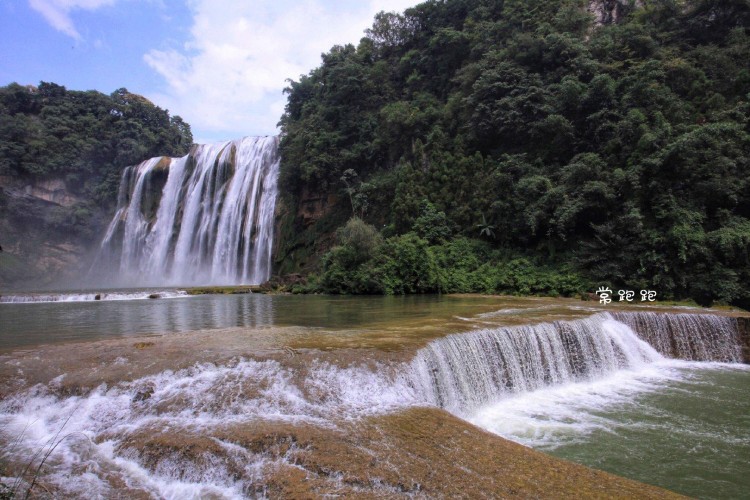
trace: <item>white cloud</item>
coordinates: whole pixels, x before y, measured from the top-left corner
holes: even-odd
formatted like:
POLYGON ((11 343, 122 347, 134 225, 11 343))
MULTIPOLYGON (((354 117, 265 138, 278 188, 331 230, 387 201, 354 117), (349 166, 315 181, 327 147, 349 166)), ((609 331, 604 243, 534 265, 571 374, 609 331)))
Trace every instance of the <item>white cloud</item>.
POLYGON ((165 79, 164 92, 149 97, 175 114, 179 114, 192 125, 196 141, 202 142, 245 135, 274 134, 285 103, 282 93, 287 78, 296 79, 320 64, 320 54, 336 44, 357 43, 379 10, 402 11, 420 0, 371 0, 367 2, 350 2, 343 0, 258 0, 251 2, 239 2, 235 0, 191 0, 189 4, 193 17, 190 39, 180 50, 152 50, 143 57, 146 63, 165 79))
POLYGON ((113 5, 116 0, 29 0, 29 4, 31 8, 42 14, 49 24, 54 28, 77 40, 83 39, 75 27, 69 12, 76 10, 95 10, 103 6, 113 5))

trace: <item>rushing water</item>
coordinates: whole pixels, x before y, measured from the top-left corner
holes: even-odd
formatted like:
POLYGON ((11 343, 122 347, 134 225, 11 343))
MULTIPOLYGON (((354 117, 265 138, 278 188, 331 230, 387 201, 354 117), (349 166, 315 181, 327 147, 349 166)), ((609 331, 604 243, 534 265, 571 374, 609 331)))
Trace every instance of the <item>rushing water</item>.
POLYGON ((586 319, 508 328, 495 328, 448 336, 431 342, 412 362, 414 384, 420 396, 492 432, 561 457, 701 498, 741 498, 749 489, 747 458, 750 454, 750 370, 743 364, 736 319, 710 315, 631 313, 598 314, 586 319))
MULTIPOLYGON (((0 339, 5 347, 48 343, 52 341, 105 339, 138 334, 239 328, 302 327, 320 349, 335 349, 342 336, 366 354, 348 353, 350 362, 338 364, 311 356, 299 364, 281 359, 235 359, 218 365, 199 358, 190 368, 149 372, 70 395, 64 373, 45 384, 20 389, 0 400, 0 438, 14 447, 7 459, 21 464, 47 443, 57 443, 60 428, 67 434, 50 455, 50 482, 67 495, 107 495, 121 482, 159 497, 236 497, 257 493, 270 469, 295 463, 291 455, 273 458, 267 451, 241 447, 226 432, 227 427, 269 422, 337 429, 341 422, 415 406, 436 406, 498 434, 554 454, 649 483, 705 498, 739 498, 748 491, 747 457, 750 450, 750 371, 742 366, 736 319, 714 315, 637 312, 601 312, 593 315, 580 303, 547 300, 456 297, 315 297, 232 295, 140 300, 0 304, 0 339), (183 436, 206 436, 212 444, 197 457, 179 452, 161 453, 155 458, 141 442, 155 433, 178 441, 183 436), (412 355, 382 364, 374 351, 363 347, 411 346, 412 355), (521 324, 541 319, 548 320, 534 325, 521 324)), ((22 374, 29 366, 7 354, 12 368, 22 374)), ((124 356, 113 359, 112 371, 135 361, 124 356)))
POLYGON ((248 137, 240 140, 197 146, 183 158, 156 157, 124 170, 120 186, 117 210, 104 235, 98 256, 89 274, 92 282, 117 284, 126 286, 213 283, 242 283, 257 284, 269 279, 279 162, 277 137, 248 137))
POLYGON ((557 456, 696 497, 723 499, 746 497, 750 487, 748 460, 750 456, 750 372, 746 366, 669 360, 656 363, 640 370, 623 372, 599 381, 570 384, 517 395, 480 409, 468 417, 470 421, 490 431, 557 456))
POLYGON ((56 293, 50 292, 29 294, 31 293, 0 296, 0 303, 13 304, 28 304, 78 302, 113 301, 141 300, 152 299, 185 297, 189 294, 183 290, 171 290, 154 289, 137 291, 127 290, 111 290, 96 292, 92 292, 86 291, 78 293, 74 292, 56 293))

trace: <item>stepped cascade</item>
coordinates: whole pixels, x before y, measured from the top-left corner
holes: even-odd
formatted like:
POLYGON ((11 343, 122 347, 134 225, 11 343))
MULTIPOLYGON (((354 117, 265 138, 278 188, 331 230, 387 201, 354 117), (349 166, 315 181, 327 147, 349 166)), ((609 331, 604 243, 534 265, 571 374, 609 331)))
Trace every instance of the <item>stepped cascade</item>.
POLYGON ((451 335, 431 342, 417 353, 409 368, 408 381, 420 399, 460 415, 507 396, 571 382, 592 381, 625 369, 636 370, 669 357, 697 361, 742 362, 741 344, 736 319, 714 315, 638 313, 602 313, 583 319, 514 327, 501 327, 451 335))
POLYGON ((90 275, 92 279, 125 286, 211 283, 218 284, 259 284, 270 277, 274 216, 279 165, 278 137, 248 137, 243 139, 215 144, 195 146, 189 154, 181 158, 156 157, 126 169, 121 181, 116 212, 108 227, 90 275))
MULTIPOLYGON (((0 443, 10 450, 3 459, 22 469, 49 446, 44 480, 67 497, 115 497, 146 491, 154 497, 251 498, 273 481, 280 467, 295 471, 312 456, 314 445, 294 446, 305 439, 347 440, 338 462, 346 463, 346 453, 388 461, 399 448, 387 442, 382 455, 372 455, 372 447, 362 448, 350 432, 371 428, 376 440, 391 420, 376 420, 414 407, 437 406, 501 436, 504 431, 526 443, 552 443, 587 435, 592 428, 622 430, 613 419, 600 417, 611 404, 624 408, 640 405, 639 394, 672 384, 667 397, 703 385, 690 379, 706 365, 728 381, 746 380, 747 370, 725 362, 742 362, 739 319, 708 314, 600 313, 582 319, 469 331, 435 339, 418 349, 410 360, 379 361, 368 348, 359 361, 320 359, 321 351, 302 348, 291 357, 276 355, 281 349, 262 347, 258 359, 239 357, 217 362, 203 357, 218 348, 199 349, 209 339, 233 349, 232 330, 246 342, 251 323, 227 329, 226 317, 259 323, 276 312, 263 306, 291 297, 244 295, 240 300, 255 307, 250 313, 216 314, 218 323, 206 327, 210 333, 224 327, 228 335, 183 336, 172 350, 166 337, 150 339, 157 357, 196 353, 195 362, 173 370, 170 360, 161 371, 150 368, 157 359, 133 354, 133 339, 111 342, 99 352, 116 360, 107 364, 84 348, 62 344, 59 351, 97 366, 95 379, 80 378, 90 367, 77 368, 69 359, 51 360, 43 375, 67 370, 47 383, 31 383, 0 401, 0 443), (125 379, 100 384, 100 373, 128 373, 125 379), (127 494, 118 496, 119 485, 127 485, 127 494)), ((227 303, 178 299, 140 302, 139 312, 159 306, 160 314, 145 314, 153 320, 196 326, 194 318, 208 315, 210 306, 224 312, 227 303)), ((727 428, 721 419, 711 425, 720 435, 712 441, 706 428, 687 427, 687 433, 676 428, 686 422, 662 417, 670 407, 659 407, 652 423, 660 435, 711 443, 726 439, 744 440, 746 423, 727 428)), ((23 355, 14 370, 31 374, 41 358, 23 355)), ((747 465, 739 459, 729 462, 743 473, 747 465)), ((276 335, 258 335, 260 342, 276 342, 276 335)), ((396 489, 375 489, 375 496, 388 496, 396 489)), ((703 463, 715 463, 716 454, 706 454, 703 463)), ((407 435, 420 421, 408 420, 407 435)), ((414 452, 408 449, 404 464, 412 460, 414 452)), ((320 463, 333 463, 326 454, 320 463)))
POLYGON ((658 351, 661 355, 672 358, 697 361, 713 361, 738 363, 742 362, 741 340, 736 319, 732 318, 706 314, 662 314, 651 312, 640 312, 636 313, 613 313, 612 315, 616 320, 626 324, 658 351))

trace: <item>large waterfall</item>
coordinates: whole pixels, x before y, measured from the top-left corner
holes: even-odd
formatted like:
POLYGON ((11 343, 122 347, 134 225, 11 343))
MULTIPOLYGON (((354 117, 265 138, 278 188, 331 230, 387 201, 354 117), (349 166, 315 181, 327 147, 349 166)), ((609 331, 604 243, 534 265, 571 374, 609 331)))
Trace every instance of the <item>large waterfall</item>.
POLYGON ((274 219, 279 161, 277 137, 249 137, 243 139, 216 144, 195 146, 189 154, 181 158, 157 157, 128 168, 123 173, 116 212, 107 230, 91 274, 93 278, 120 285, 215 284, 259 284, 270 277, 274 219))

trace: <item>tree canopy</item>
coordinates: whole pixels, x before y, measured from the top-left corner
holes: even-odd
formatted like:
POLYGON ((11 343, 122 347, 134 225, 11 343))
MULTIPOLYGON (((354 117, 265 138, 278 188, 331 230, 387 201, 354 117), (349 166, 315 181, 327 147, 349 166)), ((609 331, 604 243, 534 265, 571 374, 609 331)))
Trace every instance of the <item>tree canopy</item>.
POLYGON ((112 203, 116 195, 121 173, 124 167, 138 163, 150 157, 165 155, 183 156, 192 144, 191 127, 178 116, 172 116, 146 99, 123 88, 117 90, 108 96, 96 91, 71 91, 55 83, 41 82, 39 86, 24 86, 14 83, 0 88, 0 175, 39 179, 54 176, 63 178, 68 188, 99 203, 112 203))
MULTIPOLYGON (((358 216, 380 230, 385 240, 379 247, 386 255, 399 245, 431 245, 440 256, 468 237, 479 259, 529 259, 541 266, 571 270, 586 282, 633 289, 652 288, 663 298, 692 298, 702 303, 718 301, 750 305, 750 155, 750 4, 735 0, 652 0, 637 8, 634 2, 619 2, 619 18, 599 25, 579 0, 430 0, 400 13, 380 13, 359 45, 336 46, 322 56, 322 65, 288 84, 286 110, 283 119, 281 188, 291 199, 310 189, 335 194, 348 203, 342 173, 356 172, 369 208, 358 216), (427 232, 426 223, 438 224, 435 234, 427 232)), ((320 272, 350 264, 353 270, 384 268, 377 260, 334 262, 338 253, 321 260, 320 272)), ((305 234, 329 227, 323 224, 300 229, 299 241, 315 239, 305 234)))

